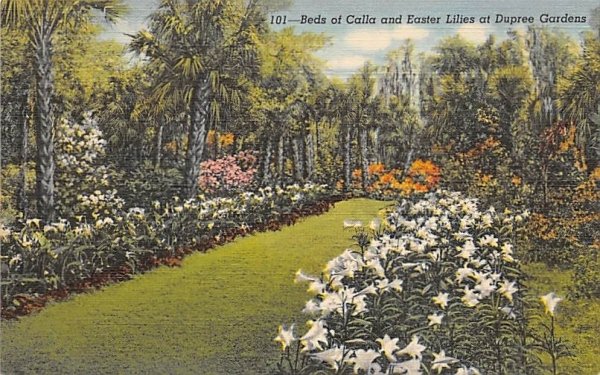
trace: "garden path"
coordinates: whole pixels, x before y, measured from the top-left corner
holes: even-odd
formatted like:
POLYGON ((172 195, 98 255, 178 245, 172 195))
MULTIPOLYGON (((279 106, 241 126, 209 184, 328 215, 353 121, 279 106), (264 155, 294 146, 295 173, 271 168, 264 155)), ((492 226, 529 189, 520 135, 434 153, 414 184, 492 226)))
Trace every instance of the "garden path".
POLYGON ((279 324, 306 321, 300 312, 308 297, 304 285, 293 284, 294 273, 300 268, 310 273, 319 273, 324 264, 352 244, 351 231, 342 227, 343 219, 359 219, 367 222, 390 203, 363 199, 338 202, 333 209, 320 216, 303 219, 295 225, 276 232, 261 233, 240 239, 204 254, 199 253, 187 257, 180 268, 161 267, 124 283, 110 286, 99 292, 76 296, 66 302, 53 304, 36 315, 25 317, 18 322, 2 322, 1 373, 70 374, 251 374, 269 373, 278 359, 278 348, 273 340, 279 324))

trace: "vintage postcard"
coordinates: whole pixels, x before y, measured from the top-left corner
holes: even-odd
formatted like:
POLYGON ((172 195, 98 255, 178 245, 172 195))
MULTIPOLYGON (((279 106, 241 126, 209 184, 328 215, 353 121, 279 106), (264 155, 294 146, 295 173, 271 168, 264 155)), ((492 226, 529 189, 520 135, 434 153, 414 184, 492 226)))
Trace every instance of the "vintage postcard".
POLYGON ((0 374, 325 374, 598 375, 600 371, 600 6, 597 0, 470 1, 410 0, 1 0, 0 229, 0 374))

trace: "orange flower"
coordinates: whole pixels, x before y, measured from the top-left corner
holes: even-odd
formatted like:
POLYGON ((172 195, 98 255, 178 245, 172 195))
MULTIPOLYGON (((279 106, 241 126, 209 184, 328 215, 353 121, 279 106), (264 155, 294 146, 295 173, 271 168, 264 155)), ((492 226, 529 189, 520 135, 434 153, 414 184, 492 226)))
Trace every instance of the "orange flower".
POLYGON ((234 134, 229 132, 227 133, 226 133, 219 135, 219 142, 221 147, 227 147, 233 144, 234 142, 234 134))
POLYGON ((511 180, 511 183, 516 186, 517 186, 521 185, 522 181, 522 178, 518 176, 513 176, 511 180))
POLYGON ((385 171, 385 167, 383 163, 377 163, 369 165, 368 170, 368 174, 370 175, 374 175, 383 173, 385 171))
POLYGON ((385 184, 392 184, 397 181, 393 174, 391 173, 387 173, 380 176, 379 181, 380 183, 385 184))
POLYGON ((410 177, 415 178, 420 181, 418 187, 414 190, 422 191, 427 191, 437 185, 441 179, 440 174, 440 168, 429 160, 423 160, 419 159, 414 161, 409 169, 408 174, 410 177), (423 185, 426 188, 423 190, 423 185))
POLYGON ((493 177, 492 175, 482 175, 480 178, 482 183, 485 184, 486 184, 490 183, 493 177))
POLYGON ((215 143, 216 139, 216 132, 213 130, 209 130, 207 134, 207 136, 206 140, 207 144, 212 145, 215 143))

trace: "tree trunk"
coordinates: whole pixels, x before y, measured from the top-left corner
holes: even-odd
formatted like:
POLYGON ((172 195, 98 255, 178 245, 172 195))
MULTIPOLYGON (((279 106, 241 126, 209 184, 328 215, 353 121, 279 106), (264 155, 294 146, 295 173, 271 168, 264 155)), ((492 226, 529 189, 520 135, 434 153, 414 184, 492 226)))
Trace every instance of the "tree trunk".
POLYGON ((198 188, 198 180, 200 173, 200 165, 206 140, 209 116, 208 112, 210 92, 210 83, 208 75, 204 75, 199 81, 195 91, 193 101, 191 105, 192 115, 188 136, 188 144, 186 156, 185 177, 185 187, 184 196, 187 198, 195 198, 198 188))
POLYGON ((264 144, 263 158, 262 169, 262 185, 265 186, 271 185, 271 173, 270 169, 272 149, 272 145, 271 141, 269 137, 265 137, 264 144))
POLYGON ((376 127, 372 134, 373 148, 375 154, 376 162, 380 163, 383 159, 381 149, 380 136, 379 138, 380 132, 380 126, 376 127))
POLYGON ((46 222, 52 222, 55 216, 54 197, 54 174, 55 168, 54 159, 53 130, 54 122, 53 111, 51 102, 54 91, 52 72, 52 45, 47 25, 43 24, 35 42, 36 48, 35 54, 36 64, 36 123, 37 127, 36 136, 37 153, 36 168, 36 180, 37 208, 38 216, 46 222))
POLYGON ((346 125, 344 137, 344 191, 348 193, 351 189, 352 179, 351 172, 352 165, 351 156, 351 129, 350 125, 346 125))
POLYGON ((284 155, 285 150, 284 145, 284 137, 283 133, 281 133, 278 138, 277 161, 277 166, 278 184, 283 185, 285 177, 284 172, 284 164, 285 160, 284 155))
POLYGON ((414 148, 411 146, 408 153, 406 158, 405 161, 403 169, 403 175, 406 175, 410 166, 412 162, 413 152, 414 154, 414 148))
POLYGON ((159 171, 161 164, 162 150, 162 146, 163 136, 164 124, 161 120, 157 134, 156 144, 156 148, 155 169, 159 171))
POLYGON ((21 133, 22 137, 21 142, 21 165, 19 175, 19 185, 20 183, 19 192, 17 198, 17 207, 22 212, 24 221, 28 216, 27 182, 26 176, 27 168, 28 140, 28 123, 30 118, 28 114, 28 106, 30 97, 29 92, 26 95, 26 99, 22 109, 22 114, 21 133))
POLYGON ((315 151, 313 137, 312 133, 309 129, 305 137, 306 164, 306 176, 309 181, 312 181, 314 173, 314 167, 315 151))
POLYGON ((291 141, 292 143, 293 158, 294 166, 294 175, 296 182, 303 182, 303 176, 304 172, 303 168, 302 147, 301 142, 302 144, 302 138, 298 136, 294 136, 291 141))
POLYGON ((315 169, 318 169, 321 173, 322 171, 322 154, 321 143, 320 128, 319 124, 323 123, 318 121, 315 125, 315 169))
POLYGON ((368 130, 362 126, 359 133, 360 148, 361 160, 361 178, 362 188, 365 192, 369 182, 368 171, 369 162, 368 157, 368 130))

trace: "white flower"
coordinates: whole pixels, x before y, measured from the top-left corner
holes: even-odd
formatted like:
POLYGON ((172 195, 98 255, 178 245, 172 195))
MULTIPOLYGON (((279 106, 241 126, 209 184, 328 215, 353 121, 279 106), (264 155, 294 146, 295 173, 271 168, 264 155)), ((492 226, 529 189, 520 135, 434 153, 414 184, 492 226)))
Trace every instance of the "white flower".
POLYGON ((318 279, 314 277, 306 275, 300 270, 299 270, 295 273, 295 277, 294 281, 295 283, 306 282, 310 282, 317 281, 318 279))
POLYGON ((502 258, 505 262, 511 263, 514 262, 514 258, 512 256, 513 252, 512 248, 512 244, 506 243, 504 244, 503 244, 501 248, 502 258))
POLYGON ((456 375, 481 375, 479 371, 476 368, 472 367, 466 368, 464 366, 457 370, 456 375))
POLYGON ((327 344, 327 332, 324 321, 320 320, 314 321, 311 320, 307 322, 310 327, 309 331, 300 339, 303 346, 302 351, 311 351, 315 349, 322 350, 321 343, 327 344))
POLYGON ((400 292, 403 290, 402 287, 403 281, 399 279, 395 278, 392 282, 389 283, 388 288, 391 289, 396 290, 394 291, 400 292))
POLYGON ((307 301, 304 308, 302 312, 306 314, 311 315, 317 314, 321 312, 321 310, 319 306, 315 301, 311 299, 312 300, 307 301))
POLYGON ((339 347, 333 347, 320 353, 314 353, 312 356, 325 363, 335 371, 337 371, 344 358, 344 349, 339 347))
POLYGON ((353 303, 355 307, 354 308, 353 315, 357 315, 364 312, 368 311, 366 301, 366 297, 368 297, 364 294, 360 295, 355 296, 352 300, 352 305, 353 303))
POLYGON ((513 294, 517 292, 518 291, 518 287, 516 287, 516 283, 515 281, 511 281, 509 282, 505 280, 504 280, 500 282, 500 287, 498 290, 499 294, 500 293, 511 302, 513 301, 513 294))
POLYGON ((357 220, 352 220, 346 219, 345 221, 344 219, 343 226, 345 228, 359 228, 363 225, 361 221, 357 220))
POLYGON ((369 228, 374 231, 378 231, 381 225, 381 220, 376 218, 370 221, 369 228))
POLYGON ((433 297, 432 298, 433 302, 439 306, 443 309, 444 309, 447 307, 448 303, 448 293, 444 293, 440 292, 437 296, 433 297))
POLYGON ((410 356, 414 359, 419 359, 419 361, 422 357, 422 353, 426 348, 425 346, 418 343, 419 340, 417 336, 413 336, 411 342, 404 348, 397 353, 400 354, 406 354, 410 356))
POLYGON ((390 284, 388 279, 386 278, 382 278, 384 279, 377 279, 376 282, 377 288, 382 291, 384 291, 388 289, 390 284))
POLYGON ((516 315, 513 310, 513 307, 509 306, 505 306, 500 308, 499 309, 499 310, 506 314, 509 318, 514 319, 516 318, 516 315))
POLYGON ((415 375, 421 375, 422 373, 420 370, 421 366, 421 362, 418 358, 406 361, 393 363, 390 364, 390 369, 392 374, 415 375))
POLYGON ((277 337, 273 341, 279 342, 282 346, 282 350, 285 351, 291 344, 295 339, 293 331, 294 331, 294 324, 292 324, 289 330, 285 328, 285 326, 281 325, 280 324, 278 333, 277 337))
POLYGON ((481 246, 498 247, 498 239, 492 235, 484 235, 479 241, 479 243, 481 246))
POLYGON ((458 362, 458 360, 454 358, 450 357, 446 357, 444 349, 439 352, 441 353, 433 353, 434 359, 432 363, 432 365, 431 370, 435 370, 439 373, 438 374, 442 372, 444 368, 446 368, 450 369, 449 363, 450 364, 458 362))
POLYGON ((477 294, 467 286, 463 289, 465 294, 461 299, 465 305, 469 307, 473 307, 475 306, 480 302, 477 294))
POLYGON ((474 253, 477 249, 474 243, 470 238, 469 240, 467 240, 463 246, 459 248, 462 251, 457 255, 460 257, 466 259, 470 259, 473 255, 474 253))
POLYGON ((65 222, 59 221, 61 222, 53 223, 53 224, 57 229, 58 231, 63 232, 65 231, 66 227, 66 226, 65 222))
POLYGON ((41 219, 37 218, 33 218, 35 219, 30 219, 26 221, 26 224, 31 227, 35 225, 38 228, 40 228, 41 219))
POLYGON ((44 233, 54 233, 58 232, 57 228, 53 225, 45 225, 43 229, 44 233))
POLYGON ((381 351, 391 363, 396 360, 396 358, 393 353, 400 348, 397 345, 399 338, 391 339, 389 335, 386 334, 382 339, 380 338, 376 340, 381 346, 381 351))
POLYGON ((492 279, 493 278, 486 277, 482 279, 481 279, 479 283, 476 285, 474 289, 480 293, 481 298, 485 298, 489 296, 492 292, 496 290, 496 288, 492 279))
POLYGON ((441 325, 444 314, 438 314, 440 315, 435 314, 431 314, 427 316, 429 321, 428 326, 437 325, 441 325))
POLYGON ((541 301, 544 306, 545 310, 546 313, 552 316, 554 316, 554 311, 558 303, 563 300, 563 299, 559 297, 553 292, 552 292, 545 295, 540 298, 541 301))
POLYGON ((488 213, 485 213, 481 218, 481 227, 486 228, 488 228, 492 226, 493 222, 492 216, 488 213))
POLYGON ((456 274, 456 279, 459 284, 474 274, 474 270, 469 267, 467 263, 462 267, 457 269, 456 274))
POLYGON ((471 234, 467 232, 460 232, 460 231, 453 234, 454 239, 458 241, 462 241, 471 240, 472 238, 471 234))
POLYGON ((355 357, 350 359, 349 362, 354 364, 354 373, 357 374, 360 370, 369 371, 374 360, 381 356, 375 351, 371 349, 367 350, 359 349, 354 352, 355 357))
POLYGON ((319 280, 315 280, 310 283, 308 288, 307 290, 309 293, 320 294, 324 292, 325 288, 325 284, 319 280))

